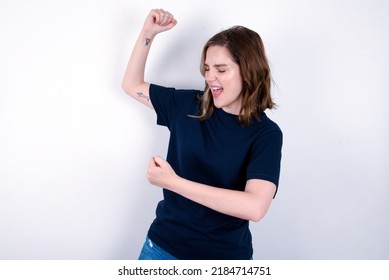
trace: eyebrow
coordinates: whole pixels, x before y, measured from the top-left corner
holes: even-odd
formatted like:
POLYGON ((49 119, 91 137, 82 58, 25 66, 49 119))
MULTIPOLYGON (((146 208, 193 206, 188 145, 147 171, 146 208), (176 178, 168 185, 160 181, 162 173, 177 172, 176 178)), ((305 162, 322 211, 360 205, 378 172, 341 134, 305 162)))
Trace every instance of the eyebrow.
MULTIPOLYGON (((216 65, 212 65, 217 68, 222 67, 226 67, 229 65, 225 64, 214 64, 216 65)), ((209 66, 207 63, 204 63, 204 66, 210 67, 209 66)))

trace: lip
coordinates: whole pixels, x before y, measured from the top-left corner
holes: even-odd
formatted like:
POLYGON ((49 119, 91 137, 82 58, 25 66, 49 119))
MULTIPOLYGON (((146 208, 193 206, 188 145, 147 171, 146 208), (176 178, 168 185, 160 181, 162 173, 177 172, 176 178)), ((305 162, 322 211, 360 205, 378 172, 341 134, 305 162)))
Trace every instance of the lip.
POLYGON ((212 95, 215 100, 217 98, 220 97, 223 92, 223 88, 219 87, 218 90, 214 90, 211 88, 212 95))
POLYGON ((210 90, 213 92, 217 90, 223 90, 223 87, 218 85, 209 85, 210 90))

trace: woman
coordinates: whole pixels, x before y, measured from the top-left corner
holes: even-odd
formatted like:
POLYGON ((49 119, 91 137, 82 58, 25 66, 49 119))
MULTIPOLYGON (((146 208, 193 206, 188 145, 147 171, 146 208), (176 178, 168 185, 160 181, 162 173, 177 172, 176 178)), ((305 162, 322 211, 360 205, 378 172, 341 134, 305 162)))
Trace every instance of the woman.
POLYGON ((253 253, 249 221, 259 221, 264 217, 276 193, 279 178, 282 140, 282 133, 278 126, 265 115, 264 111, 274 106, 270 93, 271 80, 269 67, 262 42, 258 34, 244 27, 238 26, 218 33, 207 42, 203 50, 201 64, 201 72, 205 79, 205 87, 204 91, 194 90, 178 90, 147 83, 144 79, 145 66, 150 47, 157 34, 172 28, 178 23, 169 12, 160 9, 151 11, 147 17, 131 55, 122 85, 125 92, 143 104, 155 110, 158 124, 165 126, 170 130, 170 139, 166 161, 160 157, 153 157, 150 161, 147 173, 148 180, 153 185, 163 188, 164 198, 157 206, 156 217, 151 225, 139 259, 252 259, 253 253))

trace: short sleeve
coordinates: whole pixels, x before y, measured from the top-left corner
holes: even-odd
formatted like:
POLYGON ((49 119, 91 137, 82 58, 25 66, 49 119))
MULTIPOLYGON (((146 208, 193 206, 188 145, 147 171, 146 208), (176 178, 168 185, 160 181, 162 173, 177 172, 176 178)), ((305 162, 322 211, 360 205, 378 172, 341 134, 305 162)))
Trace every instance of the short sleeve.
MULTIPOLYGON (((202 92, 198 90, 182 89, 178 89, 166 87, 158 86, 160 85, 150 84, 150 99, 156 112, 157 116, 157 124, 160 125, 165 126, 170 129, 177 115, 189 105, 195 101, 197 104, 197 96, 202 92)), ((187 112, 187 114, 196 114, 193 112, 187 112)))
POLYGON ((261 179, 269 181, 275 184, 278 190, 279 179, 280 173, 281 157, 281 153, 283 138, 282 131, 277 127, 267 132, 262 134, 258 136, 251 149, 249 163, 247 170, 247 179, 261 179))
POLYGON ((174 110, 174 94, 175 88, 170 88, 164 87, 151 84, 150 87, 150 99, 156 112, 157 116, 157 124, 170 128, 171 122, 173 118, 174 110))

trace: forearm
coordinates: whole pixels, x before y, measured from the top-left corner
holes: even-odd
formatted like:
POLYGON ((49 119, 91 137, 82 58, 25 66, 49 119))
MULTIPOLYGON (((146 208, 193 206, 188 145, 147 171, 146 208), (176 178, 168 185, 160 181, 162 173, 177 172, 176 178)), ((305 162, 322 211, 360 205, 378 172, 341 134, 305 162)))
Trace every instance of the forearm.
POLYGON ((266 200, 260 198, 256 195, 247 191, 239 191, 220 188, 198 183, 178 177, 177 177, 169 188, 170 190, 179 194, 195 202, 221 213, 243 219, 257 222, 257 221, 261 220, 266 213, 270 205, 266 200))
POLYGON ((158 156, 151 158, 147 173, 147 178, 151 184, 167 189, 202 205, 224 214, 247 220, 256 221, 261 220, 268 210, 276 190, 276 185, 270 181, 258 179, 251 179, 246 182, 245 191, 238 191, 220 188, 207 185, 188 180, 177 175, 168 162, 158 156))
POLYGON ((132 52, 123 78, 122 87, 126 93, 136 98, 138 92, 142 92, 141 87, 145 84, 144 76, 146 64, 150 48, 153 38, 156 35, 151 34, 147 34, 143 29, 138 37, 132 52))

